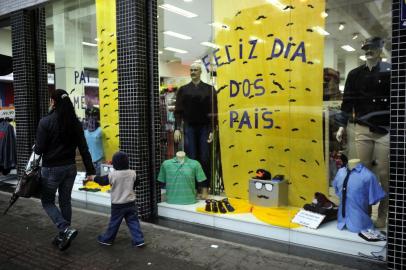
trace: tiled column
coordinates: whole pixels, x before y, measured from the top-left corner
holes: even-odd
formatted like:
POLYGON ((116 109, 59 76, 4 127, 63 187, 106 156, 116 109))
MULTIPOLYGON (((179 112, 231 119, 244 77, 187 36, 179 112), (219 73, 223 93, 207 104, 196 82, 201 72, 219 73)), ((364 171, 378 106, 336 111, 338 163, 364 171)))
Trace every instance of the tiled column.
POLYGON ((400 23, 400 0, 393 0, 392 49, 391 97, 391 116, 390 149, 390 170, 389 193, 388 242, 388 250, 387 257, 389 269, 406 269, 406 178, 406 109, 406 49, 406 28, 401 28, 400 23))
POLYGON ((45 24, 45 12, 43 8, 32 10, 31 11, 21 10, 13 13, 11 17, 12 39, 13 68, 15 99, 16 121, 17 145, 17 167, 19 176, 23 171, 30 154, 35 137, 35 133, 39 117, 45 113, 48 101, 47 95, 47 74, 46 57, 45 24), (40 97, 43 102, 38 102, 40 97))
POLYGON ((158 93, 157 36, 156 1, 140 1, 116 0, 117 30, 119 109, 119 126, 120 148, 129 154, 131 168, 135 169, 141 182, 137 190, 137 201, 141 218, 149 220, 155 213, 157 197, 156 184, 156 173, 159 165, 156 161, 160 157, 157 141, 159 129, 159 122, 155 117, 159 116, 158 107, 158 93), (153 18, 149 17, 148 12, 155 14, 153 18))

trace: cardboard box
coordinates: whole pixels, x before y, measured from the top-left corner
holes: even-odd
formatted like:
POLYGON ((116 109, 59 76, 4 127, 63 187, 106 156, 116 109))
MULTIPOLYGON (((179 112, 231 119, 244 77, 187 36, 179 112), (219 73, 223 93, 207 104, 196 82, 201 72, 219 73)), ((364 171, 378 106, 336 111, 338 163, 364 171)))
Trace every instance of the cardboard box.
POLYGON ((273 207, 288 206, 288 185, 286 180, 279 181, 269 180, 249 179, 249 200, 250 204, 260 206, 269 207, 273 207))

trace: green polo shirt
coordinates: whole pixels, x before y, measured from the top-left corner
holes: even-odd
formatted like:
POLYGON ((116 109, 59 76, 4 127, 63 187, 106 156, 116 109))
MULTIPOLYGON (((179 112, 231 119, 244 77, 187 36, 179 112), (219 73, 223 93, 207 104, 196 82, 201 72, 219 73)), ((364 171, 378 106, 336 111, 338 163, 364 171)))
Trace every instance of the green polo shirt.
POLYGON ((205 174, 200 164, 197 160, 190 159, 186 157, 183 163, 181 163, 175 158, 167 160, 162 163, 158 177, 158 181, 166 184, 166 193, 167 203, 174 204, 192 204, 196 203, 196 194, 195 181, 201 182, 207 179, 206 178, 205 174))

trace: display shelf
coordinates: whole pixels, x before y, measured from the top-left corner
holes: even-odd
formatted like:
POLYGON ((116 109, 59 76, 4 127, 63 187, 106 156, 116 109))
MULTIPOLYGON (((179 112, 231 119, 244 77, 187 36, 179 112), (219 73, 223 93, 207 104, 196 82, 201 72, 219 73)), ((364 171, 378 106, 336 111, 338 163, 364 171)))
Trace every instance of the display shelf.
POLYGON ((87 204, 92 204, 96 205, 103 206, 110 208, 111 205, 110 194, 105 192, 92 192, 82 191, 78 189, 82 187, 82 183, 77 183, 75 182, 74 186, 73 186, 71 198, 73 200, 87 204))
POLYGON ((364 240, 355 233, 352 233, 346 230, 341 231, 336 228, 337 224, 335 221, 323 224, 316 230, 303 227, 291 229, 273 226, 259 220, 250 213, 240 214, 208 214, 195 211, 197 207, 204 207, 205 203, 201 199, 198 203, 190 205, 175 205, 162 202, 158 204, 158 215, 167 218, 211 227, 234 232, 261 237, 271 240, 275 240, 293 244, 315 248, 357 256, 361 253, 370 255, 373 252, 381 251, 387 243, 383 241, 377 242, 368 242, 364 240))

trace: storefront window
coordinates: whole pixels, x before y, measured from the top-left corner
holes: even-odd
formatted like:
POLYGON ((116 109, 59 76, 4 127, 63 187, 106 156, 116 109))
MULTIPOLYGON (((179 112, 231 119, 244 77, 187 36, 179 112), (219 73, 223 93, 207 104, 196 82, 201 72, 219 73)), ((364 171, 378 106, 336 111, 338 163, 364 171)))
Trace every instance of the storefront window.
POLYGON ((11 28, 6 20, 0 20, 0 45, 1 49, 0 54, 0 140, 3 150, 0 155, 1 155, 0 159, 2 160, 0 167, 0 186, 4 186, 7 187, 16 183, 17 177, 16 165, 17 165, 16 145, 15 118, 14 96, 13 77, 11 35, 11 28))
MULTIPOLYGON (((115 8, 113 4, 108 6, 97 0, 61 0, 53 2, 46 7, 47 57, 50 68, 53 72, 49 74, 50 90, 57 89, 63 89, 67 91, 76 111, 77 116, 83 124, 84 132, 92 159, 98 175, 106 175, 112 168, 110 164, 113 153, 118 151, 119 142, 118 131, 118 93, 115 13, 115 8)), ((77 162, 79 172, 74 185, 72 196, 76 201, 99 205, 110 205, 110 200, 108 192, 111 186, 103 186, 90 182, 83 186, 82 181, 86 176, 81 162, 77 162), (89 190, 95 196, 87 197, 89 190)), ((78 152, 77 161, 81 160, 78 152)))
POLYGON ((391 10, 388 1, 306 1, 223 1, 158 1, 162 128, 165 135, 163 153, 167 160, 162 165, 158 180, 162 183, 164 198, 160 206, 160 214, 171 218, 171 207, 190 212, 190 219, 182 216, 184 220, 274 239, 356 255, 360 252, 370 253, 384 247, 385 241, 369 245, 370 237, 383 240, 387 209, 388 149, 390 56, 391 10), (234 224, 224 225, 223 220, 235 220, 234 224), (347 181, 347 162, 350 173, 347 181), (259 223, 264 231, 258 232, 259 223))

